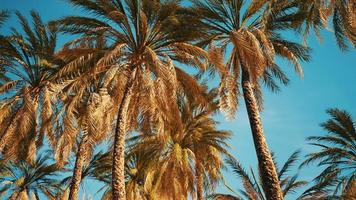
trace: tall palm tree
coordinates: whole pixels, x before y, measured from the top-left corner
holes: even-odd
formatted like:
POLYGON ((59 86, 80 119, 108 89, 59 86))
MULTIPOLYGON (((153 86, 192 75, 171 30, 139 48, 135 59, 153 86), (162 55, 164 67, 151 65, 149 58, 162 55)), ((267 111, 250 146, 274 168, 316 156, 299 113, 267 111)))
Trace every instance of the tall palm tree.
POLYGON ((37 146, 41 145, 45 135, 51 143, 56 143, 50 126, 55 100, 52 93, 55 93, 55 89, 49 81, 49 76, 56 71, 61 62, 53 57, 56 45, 56 30, 52 27, 46 25, 42 21, 38 13, 33 10, 31 13, 33 25, 30 25, 23 15, 18 12, 16 14, 22 27, 20 32, 13 28, 11 36, 6 36, 6 42, 0 42, 1 57, 8 60, 0 64, 1 77, 8 81, 0 86, 0 92, 2 96, 0 110, 0 152, 4 158, 10 158, 33 159, 36 152, 37 146))
POLYGON ((54 163, 49 154, 41 154, 33 163, 29 163, 24 161, 15 162, 11 162, 4 165, 4 170, 0 174, 0 197, 4 198, 4 200, 6 196, 10 200, 23 200, 36 199, 40 199, 40 195, 43 195, 49 199, 54 199, 59 191, 60 193, 60 182, 58 179, 58 177, 60 170, 56 164, 54 163))
POLYGON ((321 124, 321 127, 328 132, 326 135, 308 137, 307 140, 311 142, 312 145, 320 148, 320 151, 314 152, 309 154, 303 164, 306 165, 315 162, 321 167, 326 167, 315 179, 317 185, 326 184, 334 188, 334 192, 330 195, 334 197, 342 193, 347 193, 355 184, 356 176, 356 162, 355 158, 356 152, 356 124, 351 115, 347 111, 338 109, 329 109, 327 112, 331 118, 325 122, 321 124))
POLYGON ((226 143, 230 136, 230 132, 217 130, 217 122, 212 117, 218 108, 218 101, 216 101, 217 94, 216 90, 211 90, 207 95, 207 100, 208 98, 211 104, 203 106, 195 102, 189 101, 182 98, 180 101, 180 109, 181 117, 184 129, 183 130, 185 136, 183 140, 184 142, 183 146, 188 146, 194 154, 196 183, 196 194, 197 200, 204 200, 204 194, 215 189, 215 185, 220 181, 222 177, 220 171, 223 165, 221 159, 222 155, 231 156, 227 150, 229 146, 226 143), (204 192, 204 188, 208 189, 204 192))
POLYGON ((200 44, 210 46, 211 60, 221 77, 220 90, 221 99, 220 104, 221 109, 230 117, 234 116, 237 109, 239 91, 241 86, 251 127, 252 133, 260 170, 262 177, 263 187, 268 199, 282 199, 282 192, 280 188, 277 173, 265 138, 259 113, 262 101, 261 92, 261 83, 274 90, 278 90, 278 86, 274 79, 280 80, 283 84, 288 84, 288 79, 275 62, 275 57, 279 56, 288 60, 294 65, 298 74, 303 74, 299 61, 309 59, 307 47, 287 40, 283 38, 280 32, 284 30, 291 30, 293 20, 297 14, 293 11, 291 2, 286 0, 278 1, 271 1, 267 0, 259 1, 250 1, 246 9, 242 5, 247 2, 243 0, 192 0, 194 13, 200 14, 202 27, 203 31, 208 33, 200 44), (227 54, 228 60, 225 66, 223 60, 225 51, 227 54))
POLYGON ((79 46, 72 41, 63 45, 63 47, 56 53, 56 57, 64 61, 66 64, 52 76, 50 80, 58 85, 61 89, 59 96, 61 104, 59 110, 56 114, 57 120, 56 129, 58 140, 56 147, 55 156, 57 161, 62 166, 69 158, 72 150, 76 150, 75 162, 69 192, 69 199, 77 199, 83 167, 86 163, 95 145, 107 139, 112 130, 112 124, 115 112, 112 111, 113 105, 117 101, 113 100, 110 96, 118 97, 117 92, 121 89, 120 87, 106 86, 104 78, 105 73, 101 72, 95 73, 97 67, 96 62, 101 59, 104 53, 96 51, 106 45, 101 36, 96 36, 92 40, 82 41, 79 46), (95 55, 83 62, 83 56, 87 56, 88 52, 94 52, 98 52, 95 55), (75 66, 75 72, 71 71, 71 66, 75 66), (77 139, 79 141, 77 146, 77 139))
MULTIPOLYGON (((211 195, 211 199, 220 200, 241 200, 245 199, 252 200, 264 200, 269 198, 263 191, 261 186, 261 182, 262 178, 260 173, 258 173, 259 177, 256 177, 255 172, 251 169, 250 173, 246 171, 242 165, 235 159, 229 158, 227 162, 233 170, 234 173, 238 176, 244 188, 239 190, 239 196, 227 195, 221 194, 217 194, 211 195)), ((299 174, 297 173, 293 175, 288 175, 288 171, 289 173, 295 165, 298 160, 300 155, 300 151, 295 151, 287 160, 283 165, 278 172, 278 176, 280 180, 280 186, 283 192, 283 198, 295 192, 308 184, 308 182, 303 180, 299 180, 299 174)), ((323 199, 325 194, 320 192, 311 192, 307 195, 303 194, 295 199, 301 200, 305 200, 310 198, 315 199, 323 199)), ((310 189, 305 191, 311 191, 310 189)))
MULTIPOLYGON (((83 153, 86 155, 78 155, 85 159, 92 158, 88 161, 83 161, 80 166, 80 168, 74 167, 73 170, 73 175, 66 177, 61 181, 61 185, 66 189, 61 195, 63 200, 71 198, 78 198, 79 187, 83 180, 88 179, 96 180, 104 183, 106 185, 111 183, 106 177, 110 172, 111 167, 109 151, 105 153, 99 152, 91 156, 91 153, 83 153), (79 179, 79 181, 73 181, 73 179, 79 179), (81 173, 78 176, 77 173, 81 173)), ((79 166, 78 162, 79 162, 77 157, 75 166, 79 166)), ((91 150, 85 149, 83 150, 91 151, 91 150)))
POLYGON ((100 94, 92 92, 88 100, 87 110, 86 111, 81 118, 79 124, 81 124, 83 128, 83 134, 81 138, 77 149, 75 165, 73 171, 73 175, 71 179, 70 190, 69 195, 69 199, 77 199, 79 191, 79 188, 82 177, 83 166, 92 151, 93 147, 98 143, 104 140, 109 132, 111 131, 112 123, 111 123, 113 118, 111 110, 110 110, 112 105, 110 101, 110 97, 106 91, 101 90, 100 94))
MULTIPOLYGON (((204 198, 204 187, 210 191, 213 191, 214 187, 221 177, 220 171, 222 167, 222 162, 221 158, 222 154, 229 155, 225 148, 227 147, 226 141, 230 134, 229 132, 217 130, 216 123, 211 117, 217 107, 216 101, 209 105, 202 105, 196 102, 191 102, 185 97, 179 95, 179 105, 180 115, 183 125, 183 132, 174 132, 174 122, 166 122, 164 131, 151 132, 151 129, 146 129, 145 122, 140 122, 140 128, 141 134, 132 137, 127 140, 128 145, 127 149, 125 169, 126 191, 126 197, 128 200, 147 199, 186 199, 189 192, 191 196, 199 196, 199 200, 204 198)), ((110 184, 111 180, 111 176, 110 171, 112 163, 110 163, 110 153, 107 153, 102 156, 95 156, 98 160, 93 162, 94 170, 92 170, 95 177, 106 184, 110 184)), ((111 199, 111 187, 107 187, 103 199, 111 199)), ((206 99, 212 99, 217 95, 214 90, 207 95, 206 99)))
POLYGON ((174 65, 173 60, 191 65, 198 66, 203 69, 205 65, 203 61, 205 52, 201 49, 184 42, 191 40, 193 29, 181 28, 184 24, 180 22, 180 16, 184 16, 177 2, 167 1, 162 2, 145 0, 123 1, 68 0, 74 5, 79 6, 89 13, 94 13, 93 17, 70 16, 59 21, 62 30, 73 33, 77 33, 83 36, 79 41, 91 40, 91 35, 102 35, 111 44, 105 49, 96 50, 104 52, 104 56, 96 63, 98 71, 112 69, 108 75, 108 82, 112 81, 116 74, 125 74, 124 80, 118 81, 124 84, 121 101, 120 100, 114 139, 113 174, 113 199, 125 199, 124 162, 125 136, 131 120, 129 118, 142 111, 137 106, 139 102, 149 108, 146 112, 152 113, 151 118, 157 117, 157 113, 164 113, 158 104, 173 108, 172 102, 175 103, 175 93, 178 88, 189 89, 191 94, 199 93, 199 86, 190 76, 174 65), (142 98, 139 94, 145 94, 142 98), (146 91, 150 91, 149 96, 146 91))
POLYGON ((299 8, 300 15, 304 17, 301 18, 301 23, 295 23, 304 33, 306 37, 312 29, 315 30, 316 35, 320 38, 320 30, 328 27, 329 22, 331 21, 338 46, 343 50, 348 49, 348 40, 352 43, 355 48, 356 46, 356 24, 355 20, 356 14, 355 9, 356 5, 354 1, 350 0, 342 0, 338 1, 332 0, 295 0, 295 1, 299 8))

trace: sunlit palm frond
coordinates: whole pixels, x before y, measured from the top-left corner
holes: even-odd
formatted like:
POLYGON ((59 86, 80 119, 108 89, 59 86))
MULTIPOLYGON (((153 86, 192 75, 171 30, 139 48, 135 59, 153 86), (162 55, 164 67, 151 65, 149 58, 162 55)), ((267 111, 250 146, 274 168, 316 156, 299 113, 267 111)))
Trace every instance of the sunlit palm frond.
POLYGON ((41 19, 38 13, 31 11, 32 24, 19 12, 16 13, 21 29, 17 30, 13 28, 11 35, 7 36, 4 42, 1 42, 1 58, 7 59, 7 62, 1 63, 0 70, 6 77, 0 87, 1 93, 5 93, 7 98, 4 102, 8 108, 0 118, 1 135, 0 144, 3 157, 14 159, 33 159, 46 134, 47 130, 38 128, 44 125, 49 130, 48 126, 45 121, 49 121, 52 115, 50 107, 54 104, 54 100, 48 102, 48 95, 53 94, 48 82, 50 75, 54 73, 60 65, 60 61, 54 57, 54 53, 56 46, 56 29, 45 24, 41 19), (7 145, 10 141, 14 141, 13 145, 7 145), (15 130, 18 134, 12 134, 15 130), (39 120, 37 114, 41 116, 39 120), (2 151, 4 147, 6 150, 2 151))
POLYGON ((314 30, 317 36, 321 39, 320 32, 321 30, 327 28, 329 24, 332 24, 334 33, 337 43, 341 50, 348 50, 350 42, 354 47, 356 43, 355 22, 354 23, 355 10, 355 6, 354 2, 349 0, 343 1, 328 1, 324 0, 312 1, 313 0, 304 1, 296 0, 299 10, 299 19, 298 28, 304 32, 305 38, 309 35, 311 30, 314 30))
MULTIPOLYGON (((221 91, 229 90, 229 93, 221 92, 221 110, 229 113, 228 116, 233 116, 236 112, 238 103, 237 99, 240 88, 235 82, 240 81, 242 68, 247 71, 254 85, 264 84, 273 91, 279 91, 279 82, 284 85, 288 84, 288 79, 279 66, 276 64, 275 59, 278 56, 286 59, 292 63, 297 73, 301 75, 303 74, 300 62, 309 60, 309 49, 303 45, 281 38, 279 31, 284 30, 294 30, 293 24, 298 22, 296 11, 291 9, 296 7, 295 3, 290 1, 253 1, 248 4, 246 10, 242 9, 242 5, 244 1, 237 0, 229 1, 212 1, 214 0, 196 1, 193 0, 193 9, 197 15, 201 20, 201 29, 208 33, 212 36, 207 38, 210 42, 210 57, 211 63, 219 73, 221 77, 221 91), (221 49, 221 52, 226 53, 229 47, 232 47, 231 54, 227 56, 228 60, 224 65, 227 67, 222 66, 223 56, 219 56, 217 49, 221 49), (229 89, 226 88, 227 82, 231 82, 229 89), (233 81, 226 81, 232 79, 229 77, 233 77, 233 81)), ((262 110, 262 98, 256 98, 261 100, 259 103, 262 110)), ((255 93, 258 94, 259 89, 256 85, 255 93)))

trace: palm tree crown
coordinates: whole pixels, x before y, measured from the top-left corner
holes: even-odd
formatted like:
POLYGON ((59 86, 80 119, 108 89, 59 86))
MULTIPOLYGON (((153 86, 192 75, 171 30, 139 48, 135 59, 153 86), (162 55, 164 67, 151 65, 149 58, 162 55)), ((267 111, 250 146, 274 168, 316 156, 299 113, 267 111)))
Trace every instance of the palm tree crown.
POLYGON ((231 118, 234 115, 237 108, 237 98, 239 91, 237 82, 241 77, 243 69, 247 72, 253 81, 256 97, 260 96, 260 82, 265 85, 273 91, 278 91, 279 87, 275 79, 279 80, 283 84, 290 82, 275 60, 275 56, 279 56, 288 60, 293 64, 298 74, 302 75, 302 69, 299 62, 309 60, 309 50, 307 47, 283 38, 281 31, 294 29, 291 24, 296 13, 287 12, 293 5, 288 1, 254 1, 248 4, 246 9, 242 6, 247 3, 243 0, 218 0, 220 1, 211 0, 197 1, 193 0, 193 9, 200 13, 202 19, 201 23, 207 33, 205 40, 201 45, 210 45, 211 61, 222 78, 220 89, 221 100, 220 104, 222 111, 226 112, 231 118), (228 59, 225 65, 222 61, 223 57, 223 53, 228 53, 228 59), (231 53, 227 49, 232 45, 231 53))
MULTIPOLYGON (((214 101, 212 105, 202 105, 197 102, 190 101, 183 95, 179 95, 178 102, 180 115, 177 117, 181 118, 173 121, 169 121, 165 123, 165 133, 156 132, 146 133, 143 129, 143 134, 134 139, 138 140, 133 146, 133 152, 144 152, 143 158, 147 158, 154 161, 148 171, 150 175, 154 177, 154 189, 153 193, 157 195, 156 198, 167 199, 187 199, 189 194, 199 199, 204 199, 204 193, 214 190, 216 185, 222 178, 221 170, 223 166, 222 156, 229 156, 227 142, 230 136, 230 132, 218 130, 216 127, 217 122, 211 118, 218 107, 214 101), (183 127, 180 131, 175 124, 181 122, 183 127)), ((207 99, 214 99, 216 96, 216 91, 214 90, 207 94, 207 99)), ((149 182, 151 177, 147 177, 149 182)))
POLYGON ((29 163, 24 161, 16 162, 12 162, 4 165, 4 170, 0 172, 0 197, 7 197, 12 200, 16 200, 19 199, 23 200, 34 199, 40 199, 40 194, 45 196, 49 199, 54 199, 56 195, 60 190, 60 181, 58 180, 58 176, 60 171, 57 165, 53 161, 53 160, 49 154, 43 154, 36 159, 33 163, 29 163))
POLYGON ((50 123, 54 108, 51 108, 55 101, 54 94, 55 89, 49 81, 50 76, 56 71, 61 62, 53 57, 56 45, 56 30, 52 27, 46 25, 42 21, 38 13, 31 11, 33 26, 18 12, 16 14, 21 24, 23 34, 12 28, 12 35, 6 37, 6 42, 1 42, 0 46, 1 52, 1 59, 5 58, 7 62, 0 62, 0 68, 1 74, 7 82, 0 86, 0 93, 3 94, 0 109, 0 125, 1 129, 0 134, 0 151, 4 157, 11 158, 19 158, 17 157, 32 159, 36 152, 37 146, 42 144, 43 138, 47 135, 50 142, 54 144, 55 140, 50 123), (36 115, 40 113, 40 120, 36 115))
POLYGON ((175 103, 177 90, 184 90, 191 96, 200 92, 200 88, 194 79, 176 66, 173 60, 182 63, 197 66, 201 69, 205 69, 206 64, 204 60, 206 56, 205 51, 185 42, 193 40, 197 35, 183 23, 182 18, 187 17, 177 1, 151 1, 147 0, 117 1, 68 0, 69 2, 84 9, 95 17, 68 16, 56 22, 62 31, 82 35, 79 39, 70 43, 69 48, 63 49, 62 54, 67 54, 71 52, 82 52, 80 56, 72 61, 59 72, 58 77, 67 74, 75 74, 79 71, 78 66, 94 57, 100 57, 95 63, 95 68, 89 72, 95 75, 101 72, 105 74, 100 87, 106 88, 119 85, 121 89, 116 91, 112 98, 118 100, 118 114, 114 138, 113 175, 113 193, 115 199, 125 199, 124 178, 124 148, 126 131, 134 129, 138 115, 150 118, 150 122, 162 121, 163 114, 171 118, 178 113, 175 103), (79 49, 81 43, 90 43, 100 37, 105 45, 96 48, 79 49))
POLYGON ((295 0, 295 3, 298 5, 301 18, 300 19, 300 23, 296 23, 297 27, 303 31, 307 37, 312 28, 320 39, 321 37, 320 31, 328 26, 330 22, 331 22, 336 40, 339 47, 343 50, 347 50, 349 46, 348 44, 349 40, 355 48, 356 46, 356 35, 355 28, 356 30, 355 16, 356 18, 355 2, 351 0, 342 0, 338 1, 332 0, 295 0))
POLYGON ((238 98, 241 87, 248 115, 257 156, 261 173, 265 173, 262 177, 263 187, 269 199, 279 200, 283 198, 281 189, 278 183, 277 173, 264 135, 262 123, 259 113, 262 108, 262 97, 261 84, 264 84, 271 89, 276 91, 279 87, 275 79, 279 80, 283 84, 287 84, 289 80, 274 60, 278 56, 286 59, 292 63, 299 74, 302 75, 302 69, 299 61, 309 60, 308 48, 297 43, 287 40, 282 37, 281 31, 289 30, 293 30, 292 24, 297 13, 291 8, 295 7, 289 0, 275 1, 251 1, 245 10, 243 4, 247 1, 239 0, 192 0, 194 13, 198 13, 201 25, 203 30, 208 33, 200 45, 207 46, 210 50, 210 60, 221 77, 220 86, 220 109, 230 117, 234 117, 238 106, 238 98), (227 59, 227 63, 224 64, 224 54, 228 52, 227 59))

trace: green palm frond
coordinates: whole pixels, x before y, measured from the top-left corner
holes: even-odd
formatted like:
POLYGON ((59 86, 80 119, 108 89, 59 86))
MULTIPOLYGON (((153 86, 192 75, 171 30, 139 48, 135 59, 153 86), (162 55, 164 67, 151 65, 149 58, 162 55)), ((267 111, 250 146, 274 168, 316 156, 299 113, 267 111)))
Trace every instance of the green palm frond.
POLYGON ((230 117, 234 116, 238 106, 237 98, 239 93, 240 87, 238 83, 241 76, 241 68, 246 67, 249 74, 255 85, 254 92, 259 104, 260 109, 262 109, 263 97, 260 85, 263 85, 275 92, 279 91, 279 84, 287 85, 289 81, 279 65, 275 61, 275 57, 281 57, 289 61, 294 67, 297 73, 302 76, 303 73, 300 62, 310 60, 310 49, 303 45, 284 39, 280 32, 287 30, 294 30, 293 23, 297 22, 296 4, 291 1, 256 1, 248 2, 241 0, 234 0, 230 1, 224 0, 219 1, 211 0, 197 1, 199 0, 192 0, 192 10, 196 17, 201 21, 196 23, 201 27, 203 33, 207 33, 198 44, 210 50, 210 62, 221 77, 220 90, 220 108, 230 117), (225 63, 222 55, 218 56, 216 49, 222 49, 219 54, 226 53, 227 48, 232 48, 231 54, 227 56, 227 60, 225 63), (243 8, 242 4, 246 4, 246 9, 243 8))
MULTIPOLYGON (((266 199, 266 198, 261 186, 261 177, 256 177, 255 173, 252 169, 249 173, 235 158, 229 157, 226 161, 229 166, 241 181, 243 188, 239 190, 239 196, 235 196, 219 194, 212 194, 209 198, 216 199, 225 199, 223 198, 232 199, 245 199, 262 200, 266 199)), ((291 154, 280 170, 278 170, 281 188, 282 188, 284 197, 297 192, 308 184, 308 182, 303 180, 299 180, 299 173, 295 173, 294 175, 289 175, 289 173, 296 164, 300 156, 300 149, 291 154)), ((306 189, 298 199, 306 200, 308 198, 319 198, 325 197, 328 192, 330 192, 329 188, 331 182, 326 183, 326 182, 334 179, 329 180, 322 181, 321 180, 319 184, 306 189)), ((274 164, 277 165, 277 163, 274 164)))
POLYGON ((307 165, 311 163, 316 163, 321 167, 326 167, 315 179, 316 188, 320 185, 324 186, 329 190, 334 189, 333 195, 334 197, 342 194, 342 187, 347 187, 355 181, 354 173, 356 173, 355 169, 356 139, 355 123, 351 115, 347 111, 338 109, 328 109, 327 112, 331 118, 320 125, 328 134, 321 136, 312 136, 307 138, 308 141, 311 141, 311 145, 318 147, 321 151, 310 153, 302 165, 307 165))
POLYGON ((3 10, 1 10, 0 13, 0 27, 4 26, 3 25, 9 17, 10 15, 9 11, 3 10))
POLYGON ((29 194, 33 193, 39 195, 40 193, 48 198, 55 198, 56 194, 61 191, 61 187, 58 178, 59 174, 61 171, 51 158, 52 156, 44 153, 37 158, 33 163, 28 163, 24 161, 14 162, 10 162, 4 165, 4 169, 0 178, 1 183, 7 183, 0 186, 1 195, 0 193, 0 197, 13 196, 18 196, 19 199, 22 194, 20 193, 25 193, 29 194))
MULTIPOLYGON (((144 129, 144 125, 140 131, 143 133, 127 139, 127 150, 125 168, 125 176, 127 187, 127 199, 136 199, 140 193, 142 199, 151 196, 170 198, 172 193, 181 194, 188 192, 193 194, 195 183, 195 170, 194 163, 199 161, 202 166, 202 173, 206 191, 213 191, 221 178, 220 170, 224 167, 221 158, 222 155, 231 156, 226 149, 228 146, 226 141, 230 136, 230 132, 216 130, 216 123, 211 117, 217 109, 216 104, 217 102, 204 106, 197 102, 191 102, 183 95, 179 95, 179 108, 183 124, 183 131, 178 136, 166 128, 163 133, 151 131, 156 129, 144 129)), ((87 170, 88 177, 92 177, 106 184, 105 190, 110 192, 112 162, 111 153, 107 153, 95 155, 88 165, 94 168, 87 170)), ((216 99, 216 92, 206 93, 207 98, 216 99)), ((167 123, 166 126, 171 126, 171 123, 167 123)))
POLYGON ((299 150, 296 151, 292 153, 292 154, 284 164, 282 168, 280 169, 278 175, 279 173, 279 179, 282 179, 285 174, 286 173, 291 170, 289 169, 294 166, 292 165, 295 165, 298 160, 300 156, 301 151, 299 150))

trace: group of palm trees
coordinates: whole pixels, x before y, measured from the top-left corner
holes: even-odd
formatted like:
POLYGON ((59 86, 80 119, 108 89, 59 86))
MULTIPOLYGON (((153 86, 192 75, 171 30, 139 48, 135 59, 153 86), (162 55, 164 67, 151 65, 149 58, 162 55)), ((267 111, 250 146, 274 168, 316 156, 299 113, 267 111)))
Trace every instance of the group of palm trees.
MULTIPOLYGON (((280 84, 287 86, 289 79, 275 60, 279 56, 291 62, 298 74, 303 75, 301 63, 310 59, 310 51, 306 42, 312 30, 320 37, 319 32, 332 24, 339 47, 343 50, 356 45, 355 2, 350 0, 333 1, 324 0, 194 0, 182 2, 171 0, 66 0, 73 6, 82 8, 85 15, 64 17, 57 20, 45 23, 37 12, 31 11, 31 22, 19 12, 15 13, 21 25, 21 29, 9 28, 11 33, 0 35, 0 181, 0 196, 16 199, 40 199, 43 195, 50 199, 77 199, 82 179, 86 177, 95 178, 107 185, 103 198, 119 200, 150 199, 205 199, 224 178, 221 171, 224 167, 224 157, 242 179, 246 191, 242 192, 248 199, 282 200, 287 193, 306 184, 295 177, 285 177, 286 169, 295 162, 297 154, 293 154, 282 169, 278 170, 265 138, 259 113, 263 109, 262 86, 278 92, 280 84), (241 96, 245 102, 258 161, 259 179, 253 174, 251 178, 229 152, 228 140, 231 132, 218 130, 213 115, 221 110, 228 118, 234 118, 241 96), (76 155, 72 174, 61 182, 56 175, 67 173, 72 152, 76 155), (221 82, 217 88, 204 84, 204 78, 211 78, 216 74, 221 82), (285 35, 289 31, 304 37, 304 43, 289 40, 285 35), (57 40, 59 34, 71 35, 72 40, 58 47, 57 40), (106 152, 94 153, 95 146, 103 149, 102 142, 107 144, 106 152), (191 67, 199 72, 192 76, 191 67), (46 154, 42 148, 50 149, 46 154)), ((319 161, 319 165, 326 168, 315 180, 315 185, 304 192, 300 199, 323 198, 350 195, 355 184, 355 124, 347 112, 333 109, 329 111, 333 118, 322 126, 334 135, 308 138, 323 150, 310 155, 303 164, 319 161), (331 142, 330 147, 322 142, 331 142)), ((5 26, 6 20, 12 13, 0 11, 0 26, 5 26)), ((210 197, 220 199, 240 199, 237 197, 216 194, 210 197)))

